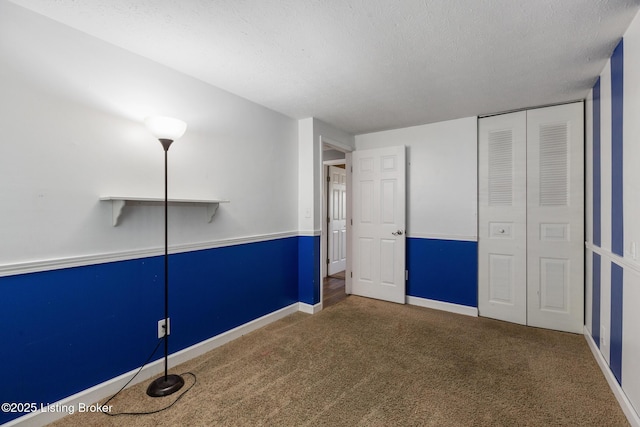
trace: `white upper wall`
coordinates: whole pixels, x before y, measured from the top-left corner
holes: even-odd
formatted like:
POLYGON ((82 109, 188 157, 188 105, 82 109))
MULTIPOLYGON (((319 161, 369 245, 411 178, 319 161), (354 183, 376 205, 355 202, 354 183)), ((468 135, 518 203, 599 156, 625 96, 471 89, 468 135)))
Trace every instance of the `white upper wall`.
POLYGON ((355 136, 357 150, 402 145, 407 147, 407 212, 408 236, 413 237, 477 241, 477 121, 476 116, 462 119, 355 136))
POLYGON ((640 271, 640 223, 637 219, 640 212, 640 170, 637 163, 640 158, 640 121, 637 116, 640 112, 640 13, 634 20, 624 36, 623 42, 624 58, 624 68, 623 145, 623 192, 624 196, 623 205, 625 256, 635 263, 640 271), (633 243, 636 247, 635 257, 631 252, 633 243))
POLYGON ((600 334, 599 350, 608 364, 612 356, 611 350, 614 343, 612 335, 612 317, 622 316, 621 340, 622 360, 622 379, 621 386, 625 396, 624 402, 630 402, 632 409, 623 403, 623 408, 633 425, 640 425, 640 335, 636 332, 640 321, 640 224, 637 219, 640 212, 640 170, 637 165, 640 159, 640 124, 637 119, 640 109, 640 15, 636 15, 623 37, 623 190, 624 257, 611 252, 612 168, 612 114, 611 61, 609 60, 600 75, 600 182, 594 182, 593 153, 594 95, 592 90, 588 95, 586 105, 586 216, 586 286, 585 325, 592 335, 600 334), (612 306, 612 268, 614 264, 623 268, 622 307, 612 306), (598 184, 601 192, 600 214, 601 242, 600 248, 593 243, 594 209, 593 190, 598 184), (599 254, 600 262, 600 277, 593 277, 593 253, 599 254), (599 325, 592 325, 594 317, 593 300, 599 300, 599 325), (593 283, 599 281, 599 292, 595 294, 593 283))
POLYGON ((623 210, 624 232, 624 266, 623 305, 622 380, 622 388, 636 410, 636 423, 640 416, 640 336, 637 332, 637 326, 640 322, 640 224, 638 220, 640 213, 640 169, 638 165, 640 161, 640 123, 638 119, 640 112, 640 15, 638 13, 623 38, 624 63, 623 126, 623 210))
POLYGON ((321 230, 322 212, 322 181, 323 143, 329 143, 346 151, 352 151, 355 147, 354 136, 335 128, 316 118, 307 118, 299 121, 298 162, 298 213, 299 217, 298 226, 301 235, 319 235, 321 230))
POLYGON ((298 128, 297 121, 9 3, 0 1, 0 127, 3 131, 3 141, 0 145, 0 195, 2 202, 0 228, 0 267, 18 263, 161 248, 163 244, 163 208, 156 206, 126 207, 119 226, 111 227, 111 203, 97 200, 104 195, 163 196, 163 149, 145 129, 142 120, 149 115, 161 114, 179 117, 188 123, 187 133, 169 149, 169 197, 225 198, 232 201, 220 207, 212 223, 207 223, 205 208, 200 206, 169 207, 170 246, 212 242, 226 239, 297 232, 298 176, 297 160, 298 128))

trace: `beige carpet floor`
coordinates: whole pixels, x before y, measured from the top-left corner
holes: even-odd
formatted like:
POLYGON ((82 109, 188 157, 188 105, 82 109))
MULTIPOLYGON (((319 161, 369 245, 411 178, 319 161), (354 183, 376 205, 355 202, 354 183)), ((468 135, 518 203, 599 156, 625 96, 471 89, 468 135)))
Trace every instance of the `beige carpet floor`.
MULTIPOLYGON (((533 328, 482 318, 475 318, 408 305, 400 305, 351 296, 315 315, 296 313, 173 369, 177 373, 190 371, 198 377, 195 385, 170 409, 153 415, 108 417, 102 414, 74 414, 56 422, 57 426, 543 426, 624 426, 628 424, 594 359, 583 336, 533 328)), ((176 397, 150 398, 145 395, 147 382, 129 388, 111 402, 114 412, 149 411, 168 405, 176 397)), ((190 376, 185 375, 187 386, 194 383, 190 376)))

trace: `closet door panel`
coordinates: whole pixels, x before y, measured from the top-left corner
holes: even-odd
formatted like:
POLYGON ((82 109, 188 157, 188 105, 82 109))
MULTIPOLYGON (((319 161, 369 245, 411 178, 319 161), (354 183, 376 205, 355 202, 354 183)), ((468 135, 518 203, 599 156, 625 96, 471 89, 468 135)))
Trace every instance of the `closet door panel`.
POLYGON ((522 324, 526 324, 526 162, 526 112, 513 113, 480 119, 479 124, 478 180, 479 184, 479 232, 479 315, 522 324))
POLYGON ((584 234, 584 214, 583 103, 570 104, 527 111, 527 252, 528 278, 527 316, 529 325, 570 332, 581 333, 583 328, 584 282, 583 250, 584 234))

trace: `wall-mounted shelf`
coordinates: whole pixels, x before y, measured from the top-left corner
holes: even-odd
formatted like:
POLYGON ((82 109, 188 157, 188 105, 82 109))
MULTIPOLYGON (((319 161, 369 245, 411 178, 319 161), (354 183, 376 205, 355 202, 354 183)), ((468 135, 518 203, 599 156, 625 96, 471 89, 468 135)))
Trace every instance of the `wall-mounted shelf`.
MULTIPOLYGON (((99 198, 102 201, 110 201, 112 205, 112 225, 117 226, 123 210, 126 205, 141 204, 160 205, 164 205, 164 198, 141 197, 129 196, 103 196, 99 198)), ((229 200, 203 199, 179 198, 168 198, 168 204, 199 204, 206 205, 208 222, 211 223, 220 203, 229 203, 229 200)))

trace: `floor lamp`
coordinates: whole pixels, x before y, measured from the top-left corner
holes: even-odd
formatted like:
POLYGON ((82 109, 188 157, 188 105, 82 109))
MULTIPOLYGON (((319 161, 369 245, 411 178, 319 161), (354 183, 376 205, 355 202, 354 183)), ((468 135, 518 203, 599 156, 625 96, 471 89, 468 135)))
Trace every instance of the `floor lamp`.
POLYGON ((169 117, 150 117, 144 120, 148 129, 160 142, 164 150, 164 166, 165 170, 164 191, 164 233, 165 231, 164 272, 165 279, 164 288, 164 376, 158 378, 151 383, 147 389, 147 395, 154 397, 160 397, 169 395, 179 390, 184 384, 184 379, 179 375, 168 375, 168 348, 169 326, 169 299, 168 288, 169 284, 168 271, 168 180, 167 165, 168 151, 171 143, 182 136, 186 129, 186 123, 180 120, 169 117))

